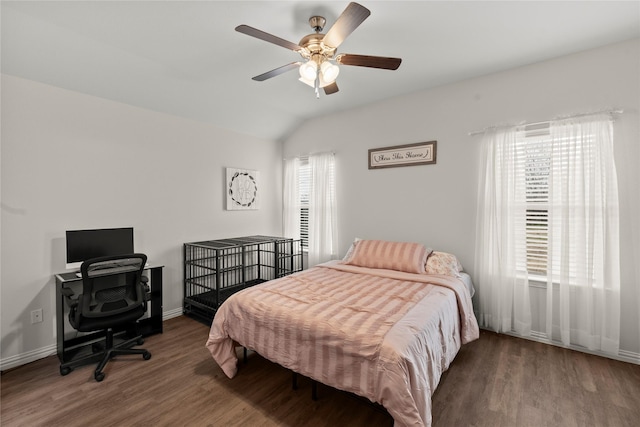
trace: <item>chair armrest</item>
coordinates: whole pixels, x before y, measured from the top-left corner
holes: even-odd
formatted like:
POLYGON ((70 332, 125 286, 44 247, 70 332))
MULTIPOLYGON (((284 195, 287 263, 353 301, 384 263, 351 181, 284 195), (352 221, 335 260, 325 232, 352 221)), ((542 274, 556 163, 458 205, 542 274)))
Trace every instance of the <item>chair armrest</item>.
POLYGON ((70 308, 75 308, 78 304, 78 298, 75 294, 71 288, 62 288, 61 292, 70 308), (76 298, 72 297, 76 296, 76 298))
POLYGON ((151 290, 149 285, 148 284, 148 277, 144 276, 142 276, 140 280, 142 286, 145 293, 144 296, 144 300, 146 301, 150 301, 151 299, 151 290))

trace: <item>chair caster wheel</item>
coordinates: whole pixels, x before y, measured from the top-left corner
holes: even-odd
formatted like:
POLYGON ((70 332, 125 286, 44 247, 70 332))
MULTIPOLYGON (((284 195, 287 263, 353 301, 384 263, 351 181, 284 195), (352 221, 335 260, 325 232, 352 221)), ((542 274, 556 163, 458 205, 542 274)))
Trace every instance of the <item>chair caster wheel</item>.
POLYGON ((144 339, 142 338, 140 338, 136 341, 137 345, 143 345, 144 343, 144 339))
POLYGON ((105 374, 101 372, 96 372, 95 374, 94 372, 94 377, 97 382, 100 382, 104 380, 105 376, 105 374))
POLYGON ((148 352, 143 353, 143 356, 144 360, 149 360, 151 357, 152 356, 150 352, 146 351, 148 352))
POLYGON ((72 370, 72 368, 68 367, 60 367, 60 374, 63 376, 65 376, 69 374, 72 370))

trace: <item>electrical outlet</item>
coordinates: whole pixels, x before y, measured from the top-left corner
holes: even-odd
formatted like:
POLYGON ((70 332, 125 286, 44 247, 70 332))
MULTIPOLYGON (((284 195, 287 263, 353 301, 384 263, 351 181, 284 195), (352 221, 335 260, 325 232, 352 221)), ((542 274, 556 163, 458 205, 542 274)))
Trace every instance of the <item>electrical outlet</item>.
POLYGON ((42 308, 38 308, 40 309, 32 310, 31 313, 31 324, 39 323, 43 321, 43 317, 42 308))

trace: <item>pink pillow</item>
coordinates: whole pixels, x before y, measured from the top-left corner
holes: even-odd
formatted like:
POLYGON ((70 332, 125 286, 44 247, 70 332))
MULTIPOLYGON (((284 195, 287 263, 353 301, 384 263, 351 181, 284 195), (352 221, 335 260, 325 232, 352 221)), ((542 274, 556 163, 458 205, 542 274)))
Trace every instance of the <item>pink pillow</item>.
POLYGON ((448 253, 433 251, 427 259, 425 270, 426 274, 435 274, 448 275, 458 277, 460 277, 460 272, 464 269, 455 255, 448 253))
POLYGON ((425 271, 425 265, 430 252, 423 244, 404 242, 394 242, 378 240, 359 240, 355 246, 351 257, 346 264, 364 267, 395 270, 412 273, 423 274, 425 271))

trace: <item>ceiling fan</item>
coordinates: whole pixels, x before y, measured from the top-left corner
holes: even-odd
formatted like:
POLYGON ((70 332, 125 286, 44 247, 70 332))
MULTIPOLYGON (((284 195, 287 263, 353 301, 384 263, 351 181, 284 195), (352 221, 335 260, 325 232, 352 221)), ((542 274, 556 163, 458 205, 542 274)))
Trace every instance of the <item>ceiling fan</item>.
POLYGON ((302 38, 298 44, 293 43, 247 25, 240 25, 235 28, 236 31, 277 45, 294 51, 300 54, 304 60, 290 63, 254 77, 253 80, 263 81, 295 69, 299 69, 300 81, 314 88, 317 98, 321 87, 327 95, 338 92, 336 81, 340 68, 335 64, 395 70, 401 65, 401 59, 397 58, 350 54, 343 53, 336 55, 336 51, 340 44, 372 13, 366 7, 351 1, 326 34, 322 33, 326 20, 321 16, 313 16, 309 19, 309 23, 315 32, 302 38))

